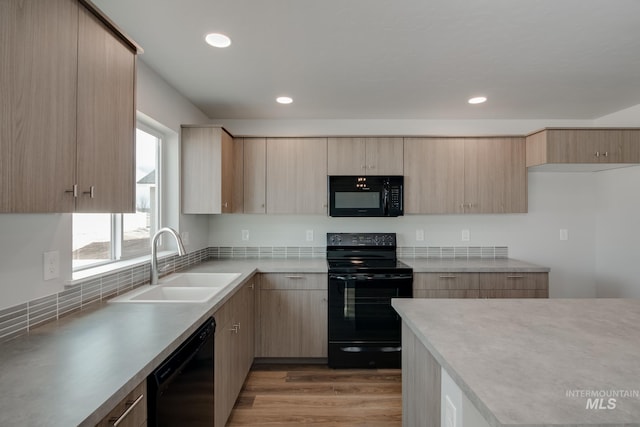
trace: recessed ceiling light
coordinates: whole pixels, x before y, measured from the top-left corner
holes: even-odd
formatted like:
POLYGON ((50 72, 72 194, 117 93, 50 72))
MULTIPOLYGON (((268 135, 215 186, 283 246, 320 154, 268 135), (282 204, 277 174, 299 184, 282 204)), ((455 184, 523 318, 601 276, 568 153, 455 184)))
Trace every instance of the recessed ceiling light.
POLYGON ((293 101, 294 100, 290 97, 286 96, 281 96, 277 98, 276 101, 281 104, 291 104, 293 101))
POLYGON ((214 47, 223 48, 230 46, 231 42, 230 38, 224 34, 216 33, 211 33, 206 35, 205 40, 208 44, 214 47))
POLYGON ((468 102, 470 104, 479 104, 483 103, 487 101, 487 98, 482 96, 478 96, 480 97, 474 97, 469 99, 468 102))

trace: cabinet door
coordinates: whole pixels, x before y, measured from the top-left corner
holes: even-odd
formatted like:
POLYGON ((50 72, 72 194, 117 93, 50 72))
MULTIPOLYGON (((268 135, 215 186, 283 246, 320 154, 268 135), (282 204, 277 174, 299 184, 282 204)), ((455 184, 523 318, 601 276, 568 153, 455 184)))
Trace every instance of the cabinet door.
POLYGON ((360 175, 368 173, 366 166, 366 138, 328 138, 328 175, 360 175))
POLYGON ((243 167, 242 163, 243 157, 241 148, 242 144, 235 144, 231 135, 222 130, 221 135, 221 199, 221 213, 231 213, 236 212, 236 203, 242 204, 242 187, 241 182, 239 189, 235 184, 235 178, 241 179, 243 167))
POLYGON ((261 278, 259 297, 257 326, 259 324, 257 356, 262 357, 327 357, 327 330, 328 326, 327 311, 327 274, 264 274, 261 278))
POLYGON ((80 212, 135 212, 135 54, 117 37, 103 26, 95 16, 84 8, 80 8, 79 21, 78 59, 77 159, 79 195, 76 208, 80 212))
POLYGON ((244 169, 243 179, 244 189, 244 213, 266 213, 266 138, 244 138, 243 143, 244 169))
POLYGON ((327 298, 326 291, 310 290, 262 290, 261 295, 261 347, 260 356, 265 357, 327 357, 327 298))
POLYGON ((463 213, 464 191, 464 140, 452 138, 408 138, 404 139, 405 214, 428 214, 463 213))
POLYGON ((233 321, 221 324, 217 324, 215 335, 214 362, 214 393, 215 397, 214 410, 214 427, 224 427, 235 403, 236 396, 233 392, 237 381, 235 373, 236 371, 238 334, 233 326, 233 321))
POLYGON ((13 86, 12 68, 14 51, 14 37, 12 37, 11 26, 15 19, 12 13, 12 3, 8 1, 0 1, 0 153, 3 153, 0 157, 0 212, 11 212, 10 199, 11 201, 10 187, 11 174, 12 132, 11 130, 13 121, 12 114, 11 93, 13 86))
POLYGON ((72 194, 64 191, 72 188, 76 178, 76 84, 77 76, 78 4, 72 0, 52 0, 48 1, 26 0, 2 0, 0 4, 0 107, 2 114, 0 121, 0 147, 2 154, 0 161, 0 212, 72 212, 76 204, 72 194))
POLYGON ((280 214, 327 214, 327 138, 268 138, 267 143, 267 213, 280 214))
POLYGON ((404 169, 403 164, 404 160, 403 151, 403 138, 365 138, 366 144, 366 154, 365 158, 366 170, 367 175, 403 175, 404 169))
POLYGON ((527 177, 525 161, 525 138, 471 138, 465 140, 464 165, 465 187, 465 213, 510 213, 527 211, 527 177))

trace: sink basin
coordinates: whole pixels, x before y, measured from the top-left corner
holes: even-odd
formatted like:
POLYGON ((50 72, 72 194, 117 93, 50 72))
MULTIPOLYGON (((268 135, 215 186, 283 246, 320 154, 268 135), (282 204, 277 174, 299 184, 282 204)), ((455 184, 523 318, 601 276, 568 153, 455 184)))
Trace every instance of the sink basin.
POLYGON ((134 292, 112 299, 111 302, 124 303, 201 303, 209 300, 222 289, 219 287, 196 287, 192 286, 188 287, 160 286, 154 286, 152 287, 145 287, 142 292, 134 292))
POLYGON ((176 273, 168 276, 160 281, 159 284, 177 287, 224 287, 240 276, 241 273, 176 273))

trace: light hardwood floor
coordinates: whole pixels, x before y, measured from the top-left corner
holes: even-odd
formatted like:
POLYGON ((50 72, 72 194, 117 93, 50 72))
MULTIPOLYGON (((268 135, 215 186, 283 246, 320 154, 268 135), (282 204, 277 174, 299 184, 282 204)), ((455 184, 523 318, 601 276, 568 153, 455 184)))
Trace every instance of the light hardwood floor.
POLYGON ((388 427, 401 426, 402 413, 401 390, 401 370, 359 370, 347 369, 334 370, 322 365, 265 365, 255 364, 249 374, 227 424, 228 427, 247 426, 299 426, 303 425, 335 427, 357 426, 376 427, 388 427))

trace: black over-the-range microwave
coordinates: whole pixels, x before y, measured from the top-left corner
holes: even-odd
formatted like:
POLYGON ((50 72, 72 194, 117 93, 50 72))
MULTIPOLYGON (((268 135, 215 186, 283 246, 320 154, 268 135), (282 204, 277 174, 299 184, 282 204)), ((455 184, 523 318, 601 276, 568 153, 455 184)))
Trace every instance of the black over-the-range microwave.
POLYGON ((341 176, 328 176, 329 214, 333 217, 395 217, 403 215, 403 176, 341 176))

